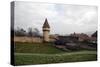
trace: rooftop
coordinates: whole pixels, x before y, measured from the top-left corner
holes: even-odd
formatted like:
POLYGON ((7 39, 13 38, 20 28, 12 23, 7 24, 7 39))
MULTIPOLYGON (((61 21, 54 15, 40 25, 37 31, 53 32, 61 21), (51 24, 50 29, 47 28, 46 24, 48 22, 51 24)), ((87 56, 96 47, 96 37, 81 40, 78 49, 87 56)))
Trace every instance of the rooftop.
POLYGON ((50 26, 49 26, 47 18, 46 17, 44 24, 43 23, 43 28, 50 28, 50 26))

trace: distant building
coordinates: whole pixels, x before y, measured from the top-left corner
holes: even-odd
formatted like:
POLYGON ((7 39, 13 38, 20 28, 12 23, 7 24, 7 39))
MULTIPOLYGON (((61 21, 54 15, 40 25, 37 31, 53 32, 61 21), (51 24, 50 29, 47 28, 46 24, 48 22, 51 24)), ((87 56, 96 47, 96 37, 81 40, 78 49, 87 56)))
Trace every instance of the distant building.
POLYGON ((95 32, 91 35, 90 41, 93 43, 97 43, 97 31, 95 32))
POLYGON ((48 23, 47 18, 46 18, 42 28, 43 30, 43 41, 45 42, 49 42, 50 40, 49 36, 50 28, 49 24, 48 23))
POLYGON ((78 37, 78 41, 87 41, 91 38, 86 34, 82 33, 77 33, 73 32, 75 33, 71 34, 71 36, 76 37, 78 37))
POLYGON ((78 37, 68 36, 58 36, 59 39, 65 41, 63 42, 68 42, 66 43, 71 42, 69 43, 73 42, 77 42, 78 41, 78 37))

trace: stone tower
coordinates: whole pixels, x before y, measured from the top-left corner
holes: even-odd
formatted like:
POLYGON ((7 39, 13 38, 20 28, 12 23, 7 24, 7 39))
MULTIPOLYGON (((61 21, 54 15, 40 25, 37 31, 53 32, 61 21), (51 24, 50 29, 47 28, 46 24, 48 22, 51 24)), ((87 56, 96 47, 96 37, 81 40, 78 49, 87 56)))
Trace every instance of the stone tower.
POLYGON ((50 26, 49 26, 47 18, 46 18, 42 28, 43 30, 43 42, 49 42, 49 38, 50 26))

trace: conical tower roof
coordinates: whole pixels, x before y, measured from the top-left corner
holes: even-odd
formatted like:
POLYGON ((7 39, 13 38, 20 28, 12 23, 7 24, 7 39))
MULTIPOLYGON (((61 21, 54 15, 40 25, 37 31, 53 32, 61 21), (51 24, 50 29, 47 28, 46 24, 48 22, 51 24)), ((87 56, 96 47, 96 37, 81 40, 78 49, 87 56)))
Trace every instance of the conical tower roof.
POLYGON ((49 26, 47 18, 46 17, 44 24, 43 23, 43 28, 50 28, 50 26, 49 26))

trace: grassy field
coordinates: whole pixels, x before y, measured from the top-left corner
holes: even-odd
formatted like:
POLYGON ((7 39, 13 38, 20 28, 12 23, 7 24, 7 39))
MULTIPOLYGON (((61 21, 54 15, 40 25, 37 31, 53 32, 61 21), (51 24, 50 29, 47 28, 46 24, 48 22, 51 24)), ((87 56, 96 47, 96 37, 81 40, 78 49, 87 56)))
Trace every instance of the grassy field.
POLYGON ((98 52, 94 51, 79 51, 69 52, 63 51, 58 49, 51 45, 54 45, 49 43, 41 44, 33 43, 35 44, 31 43, 15 43, 15 65, 20 65, 35 64, 41 64, 56 63, 71 62, 87 61, 93 61, 97 60, 97 55, 96 53, 98 52))
POLYGON ((61 50, 60 50, 54 47, 53 44, 49 43, 43 43, 45 44, 37 43, 32 44, 34 43, 15 43, 15 52, 18 53, 37 53, 44 54, 42 53, 49 54, 61 53, 66 52, 61 50))

